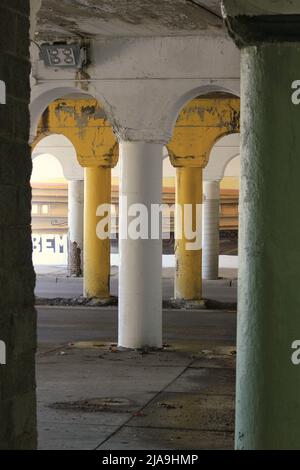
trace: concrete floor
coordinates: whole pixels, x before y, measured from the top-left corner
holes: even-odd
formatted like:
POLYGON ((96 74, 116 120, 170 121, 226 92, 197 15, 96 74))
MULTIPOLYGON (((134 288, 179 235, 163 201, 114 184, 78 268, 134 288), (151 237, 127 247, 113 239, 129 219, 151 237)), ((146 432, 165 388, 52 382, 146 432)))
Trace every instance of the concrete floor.
MULTIPOLYGON (((159 352, 141 351, 121 351, 116 348, 117 334, 117 308, 69 307, 44 307, 38 307, 38 351, 37 360, 39 449, 228 449, 233 447, 235 343, 236 313, 227 311, 164 310, 164 350, 159 352)), ((67 277, 65 267, 38 267, 37 274, 36 296, 51 298, 59 297, 71 298, 82 295, 82 279, 67 277)), ((229 279, 237 274, 229 271, 221 273, 229 278, 204 282, 204 297, 229 302, 236 302, 236 280, 229 279)), ((174 269, 164 269, 162 281, 164 300, 173 296, 174 269)), ((118 270, 112 267, 111 280, 112 295, 116 295, 118 288, 118 270)))
POLYGON ((139 351, 119 351, 115 345, 117 334, 117 312, 115 308, 74 308, 38 307, 38 330, 39 348, 37 359, 39 449, 119 449, 123 450, 142 449, 229 449, 233 447, 234 412, 235 348, 236 313, 223 311, 164 310, 164 350, 159 352, 139 351))
MULTIPOLYGON (((81 296, 83 291, 83 282, 82 278, 68 277, 66 268, 57 266, 50 267, 36 266, 37 277, 36 290, 35 292, 37 297, 48 298, 54 298, 58 297, 65 298, 72 298, 81 296)), ((205 298, 211 299, 223 302, 236 302, 237 292, 237 280, 236 282, 237 272, 235 269, 221 269, 219 275, 223 278, 216 281, 203 281, 203 294, 205 298)), ((174 268, 164 268, 162 277, 163 289, 163 297, 166 301, 174 296, 174 268)), ((111 275, 111 294, 117 297, 118 289, 118 269, 112 266, 111 275)))

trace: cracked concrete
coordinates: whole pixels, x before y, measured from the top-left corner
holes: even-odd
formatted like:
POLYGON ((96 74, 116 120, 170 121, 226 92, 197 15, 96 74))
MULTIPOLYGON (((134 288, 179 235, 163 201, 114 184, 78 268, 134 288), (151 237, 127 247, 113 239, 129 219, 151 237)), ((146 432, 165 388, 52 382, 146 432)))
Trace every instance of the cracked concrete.
POLYGON ((56 37, 76 37, 115 36, 149 36, 157 34, 161 36, 187 34, 197 34, 204 30, 214 31, 223 28, 222 20, 216 6, 216 2, 210 0, 203 2, 196 0, 121 0, 117 1, 113 0, 65 0, 42 0, 42 6, 38 14, 38 39, 52 39, 56 37))
POLYGON ((123 449, 233 449, 235 358, 235 340, 236 316, 234 312, 164 311, 165 346, 161 352, 118 350, 115 345, 117 322, 117 309, 51 308, 40 307, 38 311, 39 352, 37 358, 39 443, 39 449, 123 449), (85 411, 79 407, 68 406, 79 400, 91 400, 95 402, 107 402, 112 401, 121 404, 95 412, 85 411), (52 405, 58 402, 63 405, 58 407, 52 405))

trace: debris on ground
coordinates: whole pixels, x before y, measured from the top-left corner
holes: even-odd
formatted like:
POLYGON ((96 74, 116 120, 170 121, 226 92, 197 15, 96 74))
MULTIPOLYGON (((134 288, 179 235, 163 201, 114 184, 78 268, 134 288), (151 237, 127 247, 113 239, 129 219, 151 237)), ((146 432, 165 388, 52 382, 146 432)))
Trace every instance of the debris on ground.
MULTIPOLYGON (((118 297, 112 296, 106 299, 92 298, 87 298, 80 296, 81 297, 67 298, 46 298, 36 297, 36 306, 73 306, 96 307, 118 306, 118 297)), ((223 302, 210 299, 206 299, 199 301, 188 301, 171 299, 169 300, 163 300, 162 305, 163 309, 171 309, 200 310, 198 309, 236 311, 237 309, 237 302, 223 302)))

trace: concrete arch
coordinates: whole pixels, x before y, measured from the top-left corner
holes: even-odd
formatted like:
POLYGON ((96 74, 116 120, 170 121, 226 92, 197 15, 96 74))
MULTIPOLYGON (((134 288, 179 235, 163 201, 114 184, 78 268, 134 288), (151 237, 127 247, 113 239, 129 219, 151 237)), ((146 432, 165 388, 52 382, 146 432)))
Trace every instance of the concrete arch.
POLYGON ((225 168, 223 178, 228 177, 236 177, 240 178, 240 153, 229 160, 225 168), (236 174, 236 167, 234 170, 232 167, 233 164, 235 167, 235 161, 238 162, 239 170, 236 174))
POLYGON ((76 87, 66 86, 59 86, 54 87, 50 88, 42 88, 38 94, 34 98, 31 102, 29 107, 31 120, 30 133, 30 143, 34 140, 36 135, 39 121, 43 113, 47 108, 49 104, 57 99, 72 93, 73 94, 80 94, 83 92, 76 87))
POLYGON ((57 179, 65 178, 64 170, 62 161, 58 157, 52 153, 47 152, 36 155, 33 161, 33 169, 31 177, 31 181, 34 183, 39 182, 37 183, 48 181, 53 179, 57 179), (38 178, 35 174, 35 170, 39 171, 38 172, 38 178))
POLYGON ((74 94, 69 94, 50 102, 44 112, 39 119, 36 131, 36 135, 31 143, 32 150, 41 139, 52 134, 61 134, 68 138, 72 143, 76 150, 78 162, 83 167, 88 167, 107 166, 112 167, 117 163, 118 157, 118 144, 110 121, 109 121, 105 110, 96 98, 86 94, 81 94, 74 98, 74 94))
POLYGON ((239 146, 240 134, 229 134, 218 139, 210 153, 209 161, 207 165, 204 170, 204 181, 219 181, 223 179, 226 168, 229 162, 236 157, 240 155, 240 150, 239 146))
POLYGON ((60 163, 62 167, 64 176, 68 180, 84 180, 84 169, 79 165, 77 157, 76 150, 73 144, 67 137, 62 134, 52 134, 42 138, 37 144, 34 149, 32 153, 32 159, 34 162, 34 159, 41 155, 50 154, 54 156, 60 163))
POLYGON ((88 90, 69 85, 63 86, 61 84, 53 85, 49 89, 49 84, 33 87, 32 99, 29 107, 31 120, 30 131, 30 144, 34 141, 37 131, 39 121, 42 115, 49 105, 54 101, 65 97, 69 95, 84 95, 88 98, 92 98, 96 100, 104 110, 107 120, 113 128, 114 118, 111 112, 111 108, 102 94, 92 88, 91 83, 88 90))
POLYGON ((165 145, 163 148, 163 160, 168 159, 166 158, 170 158, 169 154, 168 149, 165 145))
POLYGON ((177 99, 173 104, 170 110, 170 122, 169 127, 173 130, 175 126, 176 122, 181 111, 190 101, 199 96, 205 95, 213 93, 226 93, 238 98, 240 94, 237 89, 237 87, 231 86, 224 86, 220 84, 208 84, 206 85, 201 85, 192 88, 181 95, 177 99))

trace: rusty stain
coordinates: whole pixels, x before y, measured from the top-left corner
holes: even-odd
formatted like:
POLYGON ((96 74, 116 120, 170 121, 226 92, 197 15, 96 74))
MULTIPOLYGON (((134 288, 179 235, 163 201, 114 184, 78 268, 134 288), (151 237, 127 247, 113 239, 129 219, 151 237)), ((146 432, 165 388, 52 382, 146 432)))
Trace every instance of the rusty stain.
POLYGON ((240 132, 240 111, 234 110, 236 109, 231 109, 231 128, 232 132, 240 132))
POLYGON ((76 87, 81 88, 82 91, 88 92, 89 90, 90 80, 90 76, 88 72, 86 70, 82 69, 76 72, 75 85, 76 87))

